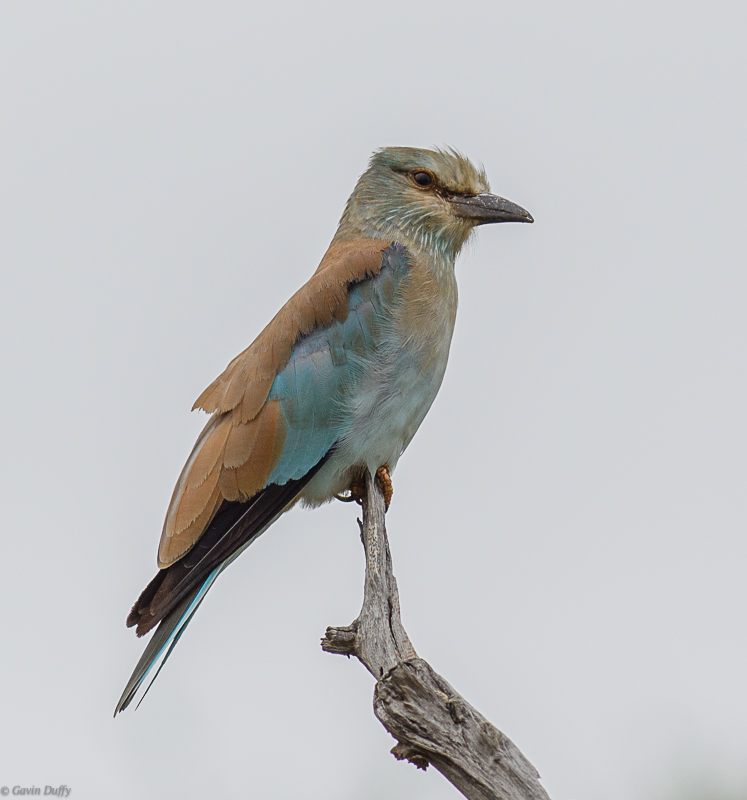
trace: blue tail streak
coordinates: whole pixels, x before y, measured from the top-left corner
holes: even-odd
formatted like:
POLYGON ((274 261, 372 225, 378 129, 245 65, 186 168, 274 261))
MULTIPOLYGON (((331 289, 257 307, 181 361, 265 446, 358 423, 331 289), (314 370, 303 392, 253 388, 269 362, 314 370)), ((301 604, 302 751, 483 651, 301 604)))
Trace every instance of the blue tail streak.
POLYGON ((147 693, 209 589, 227 564, 225 562, 213 570, 201 586, 177 607, 169 618, 163 621, 152 637, 118 703, 114 715, 127 708, 155 665, 162 658, 159 667, 142 696, 140 703, 147 693))

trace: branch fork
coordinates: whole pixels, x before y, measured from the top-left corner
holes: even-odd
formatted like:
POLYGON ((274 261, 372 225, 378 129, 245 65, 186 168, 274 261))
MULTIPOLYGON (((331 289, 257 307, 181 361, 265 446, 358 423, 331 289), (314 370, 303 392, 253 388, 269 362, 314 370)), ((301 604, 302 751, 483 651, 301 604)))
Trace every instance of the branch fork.
POLYGON ((328 627, 321 645, 325 652, 357 657, 377 681, 374 692, 374 714, 398 742, 391 752, 399 760, 407 760, 422 770, 432 763, 468 800, 550 800, 539 782, 539 774, 513 743, 468 703, 417 654, 401 622, 399 598, 385 526, 385 498, 378 481, 367 472, 360 525, 366 560, 366 571, 363 606, 357 619, 348 626, 328 627))

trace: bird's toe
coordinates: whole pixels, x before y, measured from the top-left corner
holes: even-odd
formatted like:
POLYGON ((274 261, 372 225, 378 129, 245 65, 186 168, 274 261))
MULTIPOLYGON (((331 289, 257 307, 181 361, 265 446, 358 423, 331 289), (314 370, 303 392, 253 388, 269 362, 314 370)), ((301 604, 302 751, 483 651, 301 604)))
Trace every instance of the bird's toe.
POLYGON ((382 490, 384 497, 386 511, 389 508, 393 494, 393 485, 390 472, 388 465, 384 464, 379 467, 376 472, 376 478, 382 490))

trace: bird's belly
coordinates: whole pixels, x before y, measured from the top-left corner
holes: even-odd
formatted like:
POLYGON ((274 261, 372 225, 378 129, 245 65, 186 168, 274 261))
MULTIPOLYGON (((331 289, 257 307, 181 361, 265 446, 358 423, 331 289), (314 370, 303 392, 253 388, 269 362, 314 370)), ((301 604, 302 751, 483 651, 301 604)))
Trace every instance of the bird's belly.
POLYGON ((448 356, 449 336, 425 357, 421 352, 408 352, 407 348, 393 349, 392 359, 379 356, 371 359, 362 372, 363 376, 348 398, 343 415, 348 421, 344 435, 329 460, 304 490, 302 497, 308 505, 317 505, 348 489, 353 475, 365 466, 372 473, 384 463, 393 471, 399 458, 412 439, 433 402, 442 382, 448 356))
POLYGON ((410 366, 401 365, 397 373, 381 386, 366 386, 357 398, 353 424, 344 441, 341 454, 353 464, 364 465, 373 471, 382 464, 387 464, 392 469, 418 429, 437 394, 443 377, 444 369, 426 373, 410 366))

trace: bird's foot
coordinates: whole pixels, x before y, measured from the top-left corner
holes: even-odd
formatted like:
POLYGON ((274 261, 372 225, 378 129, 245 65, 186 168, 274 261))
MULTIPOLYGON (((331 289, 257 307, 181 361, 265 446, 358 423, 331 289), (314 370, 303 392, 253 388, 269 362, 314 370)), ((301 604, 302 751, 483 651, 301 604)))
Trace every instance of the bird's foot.
POLYGON ((393 495, 393 484, 391 478, 389 467, 386 464, 379 467, 376 472, 376 478, 383 492, 385 503, 385 510, 388 511, 393 495))
POLYGON ((365 483, 359 478, 354 478, 350 485, 349 494, 345 495, 340 494, 336 494, 335 498, 344 502, 356 502, 361 506, 365 493, 365 483))

